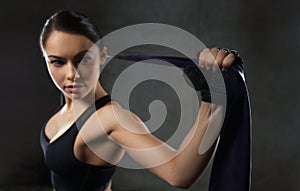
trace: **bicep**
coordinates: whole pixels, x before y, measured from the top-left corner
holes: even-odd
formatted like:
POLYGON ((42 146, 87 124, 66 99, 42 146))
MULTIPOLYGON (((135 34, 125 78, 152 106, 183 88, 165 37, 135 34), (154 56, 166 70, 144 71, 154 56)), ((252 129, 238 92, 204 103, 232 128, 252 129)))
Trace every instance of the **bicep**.
POLYGON ((166 162, 175 155, 176 151, 150 133, 148 129, 141 119, 137 116, 129 111, 125 110, 121 108, 117 108, 114 113, 115 122, 115 126, 110 136, 114 141, 118 143, 121 147, 125 149, 128 154, 132 158, 146 168, 154 167, 166 162))

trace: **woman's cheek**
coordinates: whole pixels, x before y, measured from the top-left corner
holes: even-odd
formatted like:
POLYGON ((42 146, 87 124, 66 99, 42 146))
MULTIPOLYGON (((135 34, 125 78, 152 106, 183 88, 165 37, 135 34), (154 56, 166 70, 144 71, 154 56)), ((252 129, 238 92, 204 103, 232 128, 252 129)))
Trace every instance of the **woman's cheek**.
POLYGON ((64 75, 62 71, 59 71, 52 69, 49 70, 50 74, 50 75, 54 83, 57 87, 58 88, 62 90, 63 90, 64 84, 63 85, 64 81, 64 75))
POLYGON ((99 73, 100 73, 99 69, 97 68, 88 68, 90 69, 80 70, 80 75, 83 79, 84 78, 85 81, 89 81, 87 82, 89 83, 91 84, 89 85, 94 84, 97 82, 100 75, 99 73))

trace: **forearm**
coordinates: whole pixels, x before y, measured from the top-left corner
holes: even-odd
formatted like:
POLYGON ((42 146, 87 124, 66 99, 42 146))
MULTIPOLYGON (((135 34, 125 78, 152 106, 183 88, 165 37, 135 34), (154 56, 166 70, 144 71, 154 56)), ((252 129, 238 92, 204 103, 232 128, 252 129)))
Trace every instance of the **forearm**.
POLYGON ((174 175, 173 180, 175 185, 180 185, 177 187, 188 187, 197 180, 199 176, 203 173, 209 162, 214 152, 216 145, 217 136, 218 137, 222 119, 223 106, 202 102, 200 109, 198 113, 197 119, 193 127, 188 134, 182 143, 178 151, 178 155, 173 160, 174 165, 172 174, 174 175))
MULTIPOLYGON (((170 160, 158 166, 149 169, 154 173, 166 181, 173 186, 181 188, 187 188, 193 184, 199 177, 204 171, 213 155, 215 148, 217 144, 217 140, 222 120, 219 119, 222 118, 223 106, 202 102, 198 113, 196 121, 194 125, 185 138, 177 151, 173 151, 172 155, 176 157, 174 157, 170 160), (199 151, 200 145, 201 149, 199 151), (204 147, 201 146, 205 145, 204 147)), ((166 150, 158 152, 161 154, 155 156, 165 156, 162 158, 167 158, 166 153, 171 152, 166 150)), ((149 158, 149 156, 145 158, 149 158)))
POLYGON ((168 145, 155 137, 145 129, 143 134, 133 132, 141 132, 144 127, 143 123, 139 120, 132 120, 131 114, 119 108, 115 108, 114 112, 118 115, 119 120, 115 120, 116 122, 115 128, 110 135, 111 139, 115 140, 120 145, 124 148, 129 156, 146 168, 172 185, 178 187, 188 187, 201 175, 208 163, 213 153, 215 146, 215 141, 218 136, 219 131, 211 131, 214 133, 208 133, 211 141, 207 141, 207 131, 211 129, 219 129, 220 124, 217 119, 218 113, 222 113, 223 107, 208 103, 202 102, 195 123, 177 150, 173 149, 168 145), (201 151, 199 155, 199 146, 204 144, 209 146, 204 146, 206 152, 201 151))
MULTIPOLYGON (((174 159, 174 163, 173 174, 177 176, 173 180, 177 184, 182 186, 187 187, 193 183, 202 174, 209 162, 212 157, 216 147, 219 134, 222 127, 225 116, 225 105, 219 105, 202 102, 198 115, 197 120, 193 128, 189 133, 180 147, 178 156, 174 159)), ((233 100, 235 100, 234 104, 236 104, 237 96, 235 92, 237 92, 234 85, 236 82, 233 74, 241 71, 242 64, 238 64, 227 71, 223 72, 224 81, 226 85, 226 91, 229 98, 227 101, 229 105, 233 104, 233 100)))

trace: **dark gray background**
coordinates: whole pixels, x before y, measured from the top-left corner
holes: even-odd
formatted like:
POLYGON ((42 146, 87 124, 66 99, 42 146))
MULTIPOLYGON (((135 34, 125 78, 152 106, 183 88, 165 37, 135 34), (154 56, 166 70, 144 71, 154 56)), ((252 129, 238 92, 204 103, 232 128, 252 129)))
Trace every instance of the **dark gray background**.
MULTIPOLYGON (((300 120, 298 111, 299 103, 299 71, 300 19, 299 10, 300 2, 295 0, 277 1, 263 1, 255 0, 249 1, 229 0, 225 1, 183 0, 170 0, 150 1, 142 0, 86 1, 76 2, 68 0, 60 0, 42 1, 12 1, 2 2, 0 10, 1 74, 2 81, 1 110, 0 149, 1 153, 0 174, 0 187, 4 190, 30 190, 42 190, 43 185, 47 185, 49 178, 45 175, 41 150, 39 144, 39 133, 43 122, 59 104, 59 95, 48 76, 38 45, 39 32, 46 18, 59 9, 70 9, 82 11, 96 21, 104 35, 127 25, 148 22, 156 22, 169 24, 182 28, 195 35, 209 47, 216 46, 238 49, 245 62, 245 70, 247 74, 252 107, 253 121, 253 191, 268 190, 300 190, 300 157, 298 137, 300 120)), ((133 170, 119 169, 114 177, 114 184, 115 190, 174 190, 168 185, 151 174, 144 170, 133 170)), ((208 173, 189 190, 206 190, 208 173)), ((108 89, 112 84, 106 83, 108 89)))

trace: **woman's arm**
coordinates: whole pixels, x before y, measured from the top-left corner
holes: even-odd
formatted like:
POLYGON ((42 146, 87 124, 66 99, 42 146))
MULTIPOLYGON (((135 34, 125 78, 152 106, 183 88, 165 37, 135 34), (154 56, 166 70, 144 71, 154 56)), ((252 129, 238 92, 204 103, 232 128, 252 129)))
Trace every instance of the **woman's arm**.
MULTIPOLYGON (((216 146, 216 139, 212 141, 213 143, 206 152, 199 154, 199 148, 202 143, 205 133, 209 127, 219 129, 222 121, 220 116, 224 111, 223 106, 202 102, 198 113, 196 122, 180 146, 178 150, 175 150, 152 135, 148 130, 143 122, 134 114, 126 110, 115 104, 112 104, 109 109, 106 110, 106 120, 109 120, 113 127, 109 136, 123 148, 135 160, 147 168, 152 172, 174 186, 182 188, 187 188, 203 173, 212 156, 216 146), (212 121, 215 123, 210 123, 212 121)), ((200 55, 200 63, 204 63, 204 67, 209 68, 214 64, 223 65, 227 67, 233 62, 232 55, 225 55, 227 54, 217 49, 212 49, 210 50, 204 50, 200 55)), ((211 136, 215 138, 218 137, 218 131, 215 131, 215 135, 211 136)))
MULTIPOLYGON (((204 154, 199 154, 199 147, 208 128, 219 128, 209 124, 212 114, 217 115, 222 112, 223 108, 206 102, 202 102, 198 113, 197 120, 193 127, 189 132, 177 151, 152 135, 145 126, 143 122, 135 115, 117 105, 110 106, 110 114, 107 113, 108 109, 107 107, 105 116, 110 116, 110 120, 114 126, 112 131, 109 136, 113 140, 123 147, 126 151, 133 159, 147 168, 152 172, 166 181, 170 184, 177 187, 184 188, 188 187, 197 180, 197 179, 203 172, 211 158, 216 145, 215 142, 204 154)), ((213 125, 219 126, 222 124, 216 123, 213 125)))

